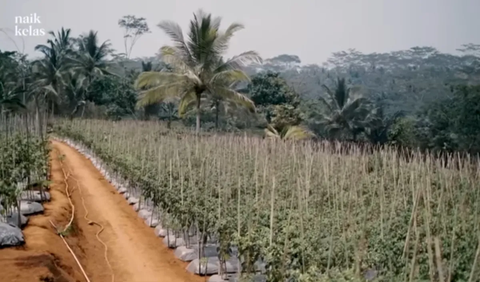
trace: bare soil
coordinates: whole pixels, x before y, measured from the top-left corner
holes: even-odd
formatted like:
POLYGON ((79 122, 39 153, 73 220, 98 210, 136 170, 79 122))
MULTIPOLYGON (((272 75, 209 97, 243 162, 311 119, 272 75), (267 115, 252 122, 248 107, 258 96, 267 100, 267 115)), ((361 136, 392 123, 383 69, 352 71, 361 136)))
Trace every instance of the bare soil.
POLYGON ((65 238, 79 260, 91 282, 200 282, 206 279, 190 274, 185 269, 187 264, 175 259, 172 250, 168 249, 154 233, 152 228, 148 227, 125 200, 100 173, 91 162, 74 149, 61 142, 52 141, 51 166, 51 179, 53 183, 50 187, 51 201, 44 204, 45 213, 31 217, 28 225, 24 230, 26 244, 21 247, 0 249, 0 281, 18 282, 41 281, 55 282, 86 281, 77 264, 49 220, 59 227, 67 226, 72 210, 65 191, 64 171, 72 175, 66 179, 74 207, 74 218, 71 230, 65 238), (112 272, 105 258, 105 246, 95 237, 101 227, 91 222, 98 222, 105 229, 98 236, 108 247, 107 256, 112 268, 112 272), (63 164, 59 157, 63 154, 63 164))

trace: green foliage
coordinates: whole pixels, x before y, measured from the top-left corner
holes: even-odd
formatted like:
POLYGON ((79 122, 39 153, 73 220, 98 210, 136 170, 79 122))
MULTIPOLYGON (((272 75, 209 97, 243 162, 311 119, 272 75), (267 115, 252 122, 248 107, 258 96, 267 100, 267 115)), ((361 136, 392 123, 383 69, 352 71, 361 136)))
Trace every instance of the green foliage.
POLYGON ((137 100, 137 92, 133 89, 133 85, 131 80, 114 76, 103 76, 94 80, 91 86, 92 91, 91 91, 89 96, 86 96, 87 100, 101 106, 106 106, 107 110, 107 115, 112 118, 117 119, 127 116, 135 116, 135 107, 137 100))
MULTIPOLYGON (((22 192, 34 184, 49 184, 45 180, 47 179, 49 167, 48 160, 49 149, 48 148, 48 142, 38 134, 24 130, 21 126, 28 121, 12 118, 6 119, 0 115, 0 201, 7 210, 12 206, 17 206, 18 197, 22 192)), ((45 185, 41 185, 41 189, 45 185)))
MULTIPOLYGON (((264 72, 254 76, 247 88, 248 93, 259 109, 259 113, 265 116, 266 121, 278 132, 286 132, 288 128, 300 125, 304 119, 304 113, 299 109, 300 100, 299 96, 289 87, 284 79, 280 77, 279 73, 269 72, 264 72)), ((267 134, 279 135, 267 128, 266 130, 267 134)))
POLYGON ((0 51, 0 112, 10 115, 35 111, 42 123, 47 115, 120 119, 125 118, 158 118, 169 123, 183 117, 183 125, 221 131, 262 130, 270 123, 279 133, 288 127, 297 126, 307 128, 321 138, 334 140, 368 142, 375 144, 392 144, 425 150, 478 153, 478 85, 480 81, 480 56, 478 44, 464 44, 459 50, 461 55, 444 54, 432 47, 418 47, 386 53, 365 54, 353 49, 334 53, 324 65, 300 65, 301 61, 297 55, 284 54, 262 61, 256 52, 248 51, 229 59, 225 58, 230 39, 244 26, 234 23, 224 29, 220 29, 220 19, 199 10, 193 17, 185 35, 176 23, 163 21, 159 26, 171 38, 172 44, 161 49, 158 57, 129 59, 133 47, 139 38, 150 31, 145 18, 128 15, 120 19, 118 24, 124 31, 125 53, 116 53, 108 40, 100 43, 97 31, 92 30, 75 38, 68 27, 49 32, 46 42, 35 47, 42 58, 32 61, 18 52, 0 51), (141 109, 131 106, 137 102, 141 109), (133 86, 133 81, 137 82, 137 90, 133 86))
POLYGON ((25 108, 25 106, 21 99, 21 95, 26 92, 18 85, 15 71, 20 67, 19 61, 18 63, 16 59, 17 52, 2 52, 0 49, 0 114, 5 113, 13 113, 25 108))
MULTIPOLYGON (((254 272, 256 259, 261 258, 267 262, 267 275, 271 281, 363 281, 368 275, 370 281, 437 281, 439 270, 443 269, 444 281, 475 281, 480 269, 473 268, 478 247, 480 226, 478 222, 480 197, 478 169, 464 160, 451 158, 446 168, 431 155, 424 156, 417 154, 408 160, 400 158, 396 149, 388 147, 374 150, 371 154, 364 154, 350 144, 335 144, 335 150, 352 150, 350 155, 331 154, 333 144, 306 142, 271 142, 257 138, 226 136, 196 136, 182 132, 180 136, 153 123, 95 121, 79 120, 71 122, 62 121, 56 132, 85 144, 110 166, 111 173, 116 173, 131 184, 140 188, 144 197, 152 200, 161 212, 163 225, 182 232, 192 228, 203 234, 211 235, 220 239, 221 259, 229 258, 228 246, 238 246, 246 278, 254 272)), ((394 128, 411 122, 400 118, 394 128)))
POLYGON ((296 107, 299 101, 299 97, 280 75, 279 73, 269 72, 263 72, 252 77, 251 83, 248 85, 247 89, 250 96, 255 105, 260 106, 266 107, 272 105, 276 105, 289 104, 296 107))
POLYGON ((303 120, 302 116, 302 112, 297 108, 290 104, 281 104, 279 105, 274 105, 272 113, 271 124, 274 128, 280 131, 284 130, 287 126, 295 126, 299 125, 303 120))
POLYGON ((183 32, 178 24, 168 21, 161 22, 158 26, 167 33, 173 42, 174 46, 162 46, 161 51, 162 59, 173 68, 173 72, 143 72, 139 77, 136 83, 136 88, 143 91, 138 103, 140 107, 164 101, 168 99, 179 98, 180 102, 178 113, 183 116, 191 105, 196 105, 196 129, 198 134, 200 129, 201 101, 204 96, 213 96, 232 101, 247 108, 251 111, 255 112, 255 105, 249 98, 234 90, 233 86, 239 83, 249 81, 248 77, 240 68, 251 62, 259 62, 260 58, 256 52, 251 51, 243 53, 227 60, 222 59, 228 48, 228 43, 235 33, 244 27, 236 23, 230 25, 225 31, 220 30, 220 18, 213 18, 211 14, 206 14, 200 9, 191 21, 188 33, 188 42, 183 38, 183 32))
POLYGON ((423 120, 422 124, 425 130, 424 140, 428 142, 425 147, 436 150, 460 151, 475 154, 480 153, 480 86, 460 86, 456 90, 451 98, 434 103, 431 107, 427 108, 422 116, 423 120))
POLYGON ((403 147, 407 147, 416 149, 420 147, 421 143, 419 142, 417 133, 416 124, 416 120, 407 116, 406 118, 401 118, 396 121, 393 125, 389 133, 389 139, 391 144, 396 145, 403 147))
POLYGON ((326 95, 320 97, 320 101, 326 106, 328 110, 323 116, 321 121, 325 126, 330 136, 340 139, 347 139, 351 138, 353 141, 357 141, 357 136, 364 131, 370 121, 368 119, 371 108, 368 100, 359 93, 360 91, 356 88, 347 86, 345 78, 337 78, 335 85, 335 89, 331 90, 327 85, 322 85, 326 92, 326 95))

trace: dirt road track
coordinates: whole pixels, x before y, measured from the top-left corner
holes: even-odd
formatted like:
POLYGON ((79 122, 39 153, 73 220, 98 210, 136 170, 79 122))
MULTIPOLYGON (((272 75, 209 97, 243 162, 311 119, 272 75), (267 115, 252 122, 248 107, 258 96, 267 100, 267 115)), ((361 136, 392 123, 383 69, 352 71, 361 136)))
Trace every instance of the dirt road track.
POLYGON ((88 212, 88 219, 103 225, 105 229, 99 236, 108 245, 108 258, 112 266, 115 282, 195 282, 206 281, 202 278, 189 274, 185 269, 186 264, 176 259, 171 251, 162 244, 161 239, 155 236, 153 230, 146 225, 127 202, 103 177, 91 162, 74 149, 61 142, 52 141, 53 148, 52 157, 52 179, 54 183, 51 188, 52 202, 45 204, 45 214, 31 218, 31 223, 24 231, 27 244, 22 248, 0 250, 1 281, 39 281, 40 275, 49 275, 56 279, 46 281, 85 281, 67 249, 48 222, 48 218, 61 226, 65 226, 71 212, 64 190, 62 166, 59 156, 64 155, 64 170, 71 170, 72 176, 68 181, 75 209, 75 217, 72 234, 68 236, 67 240, 76 254, 92 282, 107 282, 112 281, 111 271, 104 257, 104 246, 96 239, 95 235, 101 227, 90 225, 84 217, 85 211, 82 202, 82 196, 88 212), (7 275, 3 276, 5 267, 10 267, 7 275))

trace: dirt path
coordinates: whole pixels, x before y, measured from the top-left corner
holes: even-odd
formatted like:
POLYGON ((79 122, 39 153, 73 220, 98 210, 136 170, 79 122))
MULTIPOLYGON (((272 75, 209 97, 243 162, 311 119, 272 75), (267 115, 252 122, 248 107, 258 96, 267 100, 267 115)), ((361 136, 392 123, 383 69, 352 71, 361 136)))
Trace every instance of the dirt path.
MULTIPOLYGON (((108 258, 112 266, 115 276, 115 282, 146 282, 150 281, 161 282, 192 282, 205 280, 188 273, 185 269, 185 264, 174 258, 173 252, 163 245, 160 238, 156 237, 152 229, 143 222, 120 194, 103 177, 90 161, 75 150, 64 143, 54 141, 52 146, 65 156, 65 163, 78 181, 88 213, 88 218, 101 224, 105 229, 99 236, 108 245, 108 258)), ((91 273, 92 281, 112 281, 104 275, 110 276, 108 265, 99 273, 91 273)), ((75 192, 74 203, 83 221, 84 210, 80 193, 75 192)), ((103 254, 104 248, 102 248, 89 255, 95 255, 97 258, 87 265, 87 274, 90 266, 95 270, 98 259, 104 258, 103 254)), ((88 225, 89 233, 93 233, 100 229, 97 225, 88 225)))
POLYGON ((106 229, 98 236, 108 245, 108 259, 112 267, 115 282, 202 282, 206 280, 185 271, 186 264, 173 257, 173 251, 168 249, 154 233, 152 228, 148 227, 121 195, 103 177, 91 162, 74 149, 62 142, 52 141, 53 151, 51 155, 52 175, 51 195, 53 199, 44 205, 45 214, 32 217, 29 224, 24 230, 26 245, 22 247, 0 250, 0 281, 46 281, 65 282, 85 280, 73 258, 49 222, 51 219, 57 226, 65 226, 70 219, 71 207, 66 197, 63 170, 70 171, 72 175, 67 181, 75 209, 75 216, 70 234, 66 238, 85 270, 91 282, 112 282, 112 274, 104 256, 105 248, 95 235, 101 228, 94 224, 89 224, 89 220, 97 222, 106 229), (40 277, 51 277, 52 280, 41 280, 40 277), (84 205, 88 212, 86 220, 84 205))

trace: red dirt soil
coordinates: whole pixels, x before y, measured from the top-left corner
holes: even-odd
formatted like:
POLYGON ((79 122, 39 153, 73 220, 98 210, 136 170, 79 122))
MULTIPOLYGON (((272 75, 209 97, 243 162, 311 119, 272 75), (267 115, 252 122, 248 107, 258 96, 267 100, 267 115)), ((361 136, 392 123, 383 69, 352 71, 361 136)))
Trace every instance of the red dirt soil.
POLYGON ((125 200, 100 173, 91 162, 74 149, 62 142, 52 141, 53 149, 51 155, 51 179, 53 183, 50 187, 51 201, 44 204, 45 212, 41 215, 32 216, 24 232, 26 243, 23 247, 0 249, 0 282, 36 282, 40 281, 61 282, 86 281, 73 257, 48 220, 60 227, 66 226, 70 218, 72 210, 66 195, 63 170, 72 174, 67 181, 75 211, 71 232, 66 236, 66 240, 76 255, 88 276, 91 282, 202 282, 206 280, 185 271, 186 264, 173 257, 173 251, 168 249, 147 225, 138 216, 125 200), (88 223, 94 220, 106 229, 98 236, 108 247, 108 259, 112 267, 113 275, 104 256, 105 249, 101 242, 97 240, 96 234, 101 228, 97 225, 88 223), (88 212, 87 219, 85 219, 86 212, 82 203, 82 197, 88 212), (64 156, 62 165, 60 155, 64 156))

